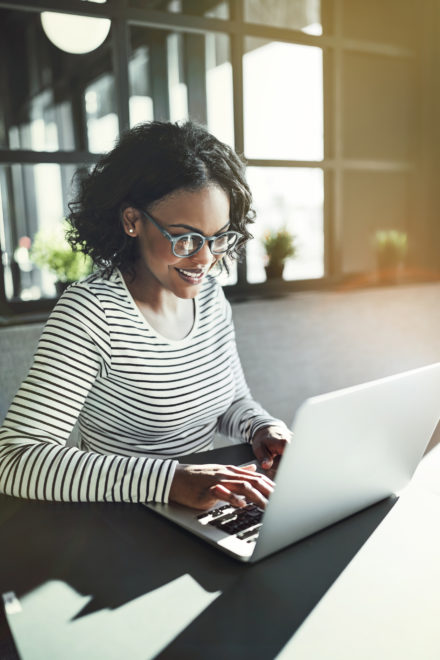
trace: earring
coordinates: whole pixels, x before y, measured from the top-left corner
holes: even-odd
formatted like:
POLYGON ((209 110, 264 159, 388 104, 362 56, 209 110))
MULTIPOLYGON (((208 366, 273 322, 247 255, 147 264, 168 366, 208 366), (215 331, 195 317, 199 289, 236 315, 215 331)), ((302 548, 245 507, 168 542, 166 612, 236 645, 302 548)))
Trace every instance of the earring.
POLYGON ((133 233, 134 229, 132 228, 130 228, 129 231, 131 233, 133 233))

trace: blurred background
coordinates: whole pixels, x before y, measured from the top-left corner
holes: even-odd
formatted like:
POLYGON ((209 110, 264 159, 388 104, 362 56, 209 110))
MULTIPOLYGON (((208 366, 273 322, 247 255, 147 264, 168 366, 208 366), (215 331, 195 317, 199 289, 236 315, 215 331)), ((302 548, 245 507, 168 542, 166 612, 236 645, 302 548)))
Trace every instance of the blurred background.
POLYGON ((434 0, 67 0, 0 1, 0 245, 2 256, 0 275, 0 312, 4 319, 47 313, 63 285, 87 271, 88 264, 71 264, 63 251, 62 224, 71 194, 72 175, 77 168, 91 168, 100 154, 112 148, 121 131, 144 120, 196 120, 245 156, 257 217, 245 258, 222 282, 229 297, 236 300, 278 295, 292 290, 406 284, 440 280, 439 187, 437 183, 440 103, 440 5, 434 0))

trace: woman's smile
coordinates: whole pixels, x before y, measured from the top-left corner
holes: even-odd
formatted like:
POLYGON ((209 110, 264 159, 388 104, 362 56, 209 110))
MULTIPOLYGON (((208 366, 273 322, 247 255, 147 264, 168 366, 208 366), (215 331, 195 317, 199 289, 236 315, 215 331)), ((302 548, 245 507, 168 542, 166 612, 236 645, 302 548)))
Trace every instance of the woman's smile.
POLYGON ((208 268, 196 268, 192 269, 184 268, 180 268, 176 267, 175 269, 178 273, 181 278, 186 282, 193 285, 199 285, 208 271, 208 268))

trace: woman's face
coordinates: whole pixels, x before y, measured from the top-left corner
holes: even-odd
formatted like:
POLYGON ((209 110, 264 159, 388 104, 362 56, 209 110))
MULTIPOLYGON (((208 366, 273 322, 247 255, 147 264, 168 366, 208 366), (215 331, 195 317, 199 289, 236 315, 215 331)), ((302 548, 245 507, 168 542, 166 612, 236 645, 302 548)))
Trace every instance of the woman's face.
MULTIPOLYGON (((140 257, 136 265, 136 274, 147 278, 148 282, 156 287, 170 291, 180 298, 194 298, 199 292, 206 274, 221 257, 212 254, 207 243, 194 255, 186 257, 176 257, 173 253, 171 243, 160 231, 157 227, 137 210, 131 208, 124 211, 124 227, 127 235, 138 240, 140 257)), ((214 183, 198 191, 178 190, 153 204, 147 210, 158 224, 170 234, 176 236, 193 231, 206 236, 213 236, 228 230, 230 222, 229 216, 230 205, 228 196, 224 190, 214 183)))

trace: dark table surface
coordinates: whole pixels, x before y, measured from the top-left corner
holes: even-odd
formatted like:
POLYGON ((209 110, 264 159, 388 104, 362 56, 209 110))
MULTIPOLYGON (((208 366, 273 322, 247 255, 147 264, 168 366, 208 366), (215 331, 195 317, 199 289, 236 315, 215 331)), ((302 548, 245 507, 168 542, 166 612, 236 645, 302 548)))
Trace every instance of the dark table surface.
MULTIPOLYGON (((75 621, 93 614, 112 612, 187 575, 208 594, 216 594, 215 598, 156 653, 144 645, 149 622, 145 620, 142 641, 146 654, 138 657, 185 658, 234 658, 273 659, 285 645, 310 612, 393 506, 396 499, 385 500, 254 565, 240 563, 139 505, 121 504, 70 504, 26 501, 0 496, 0 593, 14 591, 18 599, 53 581, 67 585, 77 593, 91 596, 84 607, 75 614, 75 621)), ((243 463, 251 457, 247 446, 234 446, 190 457, 193 462, 243 463)), ((15 658, 4 617, 0 629, 0 658, 15 658)), ((134 633, 129 631, 126 643, 135 646, 134 633)), ((44 649, 36 649, 35 658, 44 657, 44 649)))

